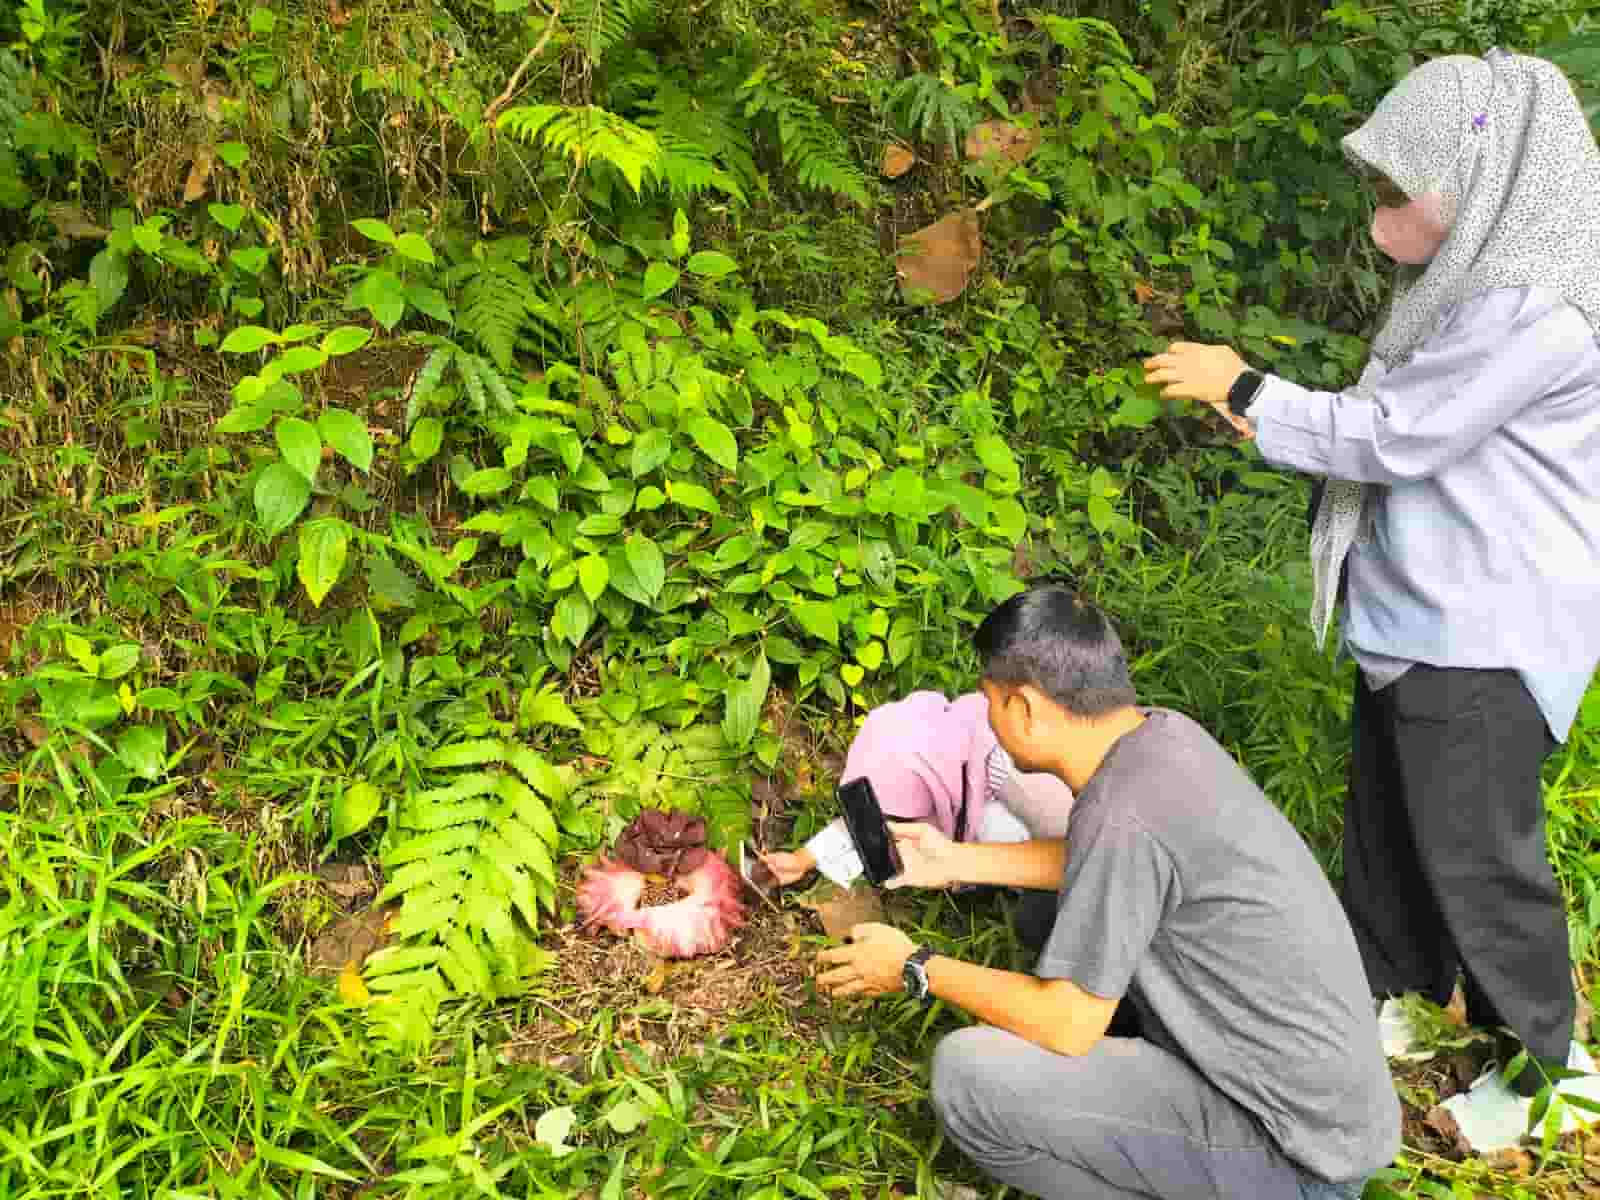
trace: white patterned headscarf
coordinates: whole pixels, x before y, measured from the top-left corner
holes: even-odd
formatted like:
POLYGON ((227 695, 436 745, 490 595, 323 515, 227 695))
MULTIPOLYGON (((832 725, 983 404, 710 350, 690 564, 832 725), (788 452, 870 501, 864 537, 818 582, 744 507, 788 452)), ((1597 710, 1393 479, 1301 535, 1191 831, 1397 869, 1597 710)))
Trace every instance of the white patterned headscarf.
MULTIPOLYGON (((1496 51, 1482 58, 1446 55, 1416 68, 1385 96, 1370 119, 1342 141, 1346 155, 1361 171, 1383 175, 1412 199, 1437 193, 1449 231, 1433 258, 1422 267, 1399 267, 1393 295, 1358 389, 1371 387, 1378 376, 1405 363, 1455 306, 1476 295, 1498 288, 1540 286, 1558 291, 1600 331, 1600 151, 1566 76, 1546 60, 1496 51)), ((1329 479, 1312 526, 1311 553, 1316 582, 1311 620, 1321 646, 1336 603, 1341 566, 1369 511, 1371 489, 1360 484, 1329 479)))

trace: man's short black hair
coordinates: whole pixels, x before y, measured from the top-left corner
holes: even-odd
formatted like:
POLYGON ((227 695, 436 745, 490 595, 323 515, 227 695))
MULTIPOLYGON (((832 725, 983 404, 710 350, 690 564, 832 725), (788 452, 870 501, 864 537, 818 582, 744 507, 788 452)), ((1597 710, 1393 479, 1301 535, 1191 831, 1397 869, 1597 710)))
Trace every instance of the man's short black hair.
POLYGON ((1035 686, 1075 718, 1094 719, 1137 703, 1121 641, 1106 615, 1082 600, 1069 586, 1053 583, 1034 586, 1008 599, 991 612, 976 631, 975 640, 985 678, 999 684, 1035 686))

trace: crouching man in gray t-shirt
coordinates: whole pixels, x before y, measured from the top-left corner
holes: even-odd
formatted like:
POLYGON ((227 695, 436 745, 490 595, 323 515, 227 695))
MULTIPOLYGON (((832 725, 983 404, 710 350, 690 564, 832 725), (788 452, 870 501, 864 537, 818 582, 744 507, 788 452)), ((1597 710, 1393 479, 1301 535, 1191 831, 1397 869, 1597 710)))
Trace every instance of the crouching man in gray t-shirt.
POLYGON ((875 995, 904 989, 959 1005, 984 1023, 946 1036, 933 1056, 932 1102, 950 1138, 990 1176, 1045 1198, 1153 1197, 1270 1200, 1359 1197, 1366 1178, 1390 1161, 1399 1146, 1400 1115, 1354 938, 1332 889, 1302 839, 1226 752, 1197 724, 1177 712, 1137 707, 1121 644, 1106 618, 1061 586, 1042 586, 1013 597, 990 614, 976 634, 994 733, 1021 770, 1054 772, 1078 795, 1065 840, 1011 844, 953 843, 927 824, 894 827, 905 871, 890 886, 944 887, 963 882, 1059 890, 1057 917, 1033 975, 1001 971, 930 953, 887 924, 859 924, 847 945, 824 952, 819 984, 834 995, 875 995), (1124 996, 1140 1020, 1136 1039, 1105 1036, 1124 996))

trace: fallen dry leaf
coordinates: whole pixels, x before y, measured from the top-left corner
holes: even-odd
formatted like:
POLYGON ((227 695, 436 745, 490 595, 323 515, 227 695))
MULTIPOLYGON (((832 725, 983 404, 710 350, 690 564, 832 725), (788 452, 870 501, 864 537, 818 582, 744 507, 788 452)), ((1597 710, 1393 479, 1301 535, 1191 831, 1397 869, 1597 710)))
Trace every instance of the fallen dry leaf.
POLYGON ((883 176, 890 179, 899 178, 911 170, 917 161, 915 153, 909 148, 899 144, 892 143, 885 146, 880 169, 883 176))
POLYGON ((1534 1168, 1534 1161, 1527 1151, 1513 1147, 1507 1147, 1487 1153, 1484 1157, 1485 1163, 1493 1170, 1519 1176, 1525 1176, 1531 1174, 1534 1168))
POLYGON ((1013 163, 1021 163, 1036 149, 1040 141, 1039 130, 998 119, 992 119, 978 123, 969 133, 964 146, 968 159, 979 160, 1003 157, 1013 163))
POLYGON ((870 922, 884 922, 885 914, 881 900, 876 890, 865 884, 858 884, 850 889, 841 889, 829 882, 816 890, 814 897, 806 904, 815 910, 828 936, 841 941, 855 925, 870 922))
POLYGON ((358 971, 367 958, 384 943, 388 935, 387 922, 390 912, 378 909, 369 909, 363 913, 339 918, 331 922, 311 945, 307 953, 308 967, 312 973, 326 974, 341 971, 347 964, 354 963, 358 971))
POLYGON ((897 268, 903 296, 910 302, 947 303, 960 295, 981 260, 982 240, 976 212, 965 208, 906 236, 903 241, 897 268))
POLYGON ((664 989, 669 973, 669 964, 664 958, 656 961, 655 965, 645 979, 642 986, 649 995, 657 995, 664 989))
POLYGON ((213 154, 210 147, 196 147, 183 195, 183 203, 192 203, 204 197, 208 188, 208 182, 213 164, 213 154))
POLYGON ((371 1002, 372 996, 361 975, 359 966, 353 961, 348 961, 341 970, 337 982, 337 993, 342 1001, 349 1005, 364 1006, 371 1002))

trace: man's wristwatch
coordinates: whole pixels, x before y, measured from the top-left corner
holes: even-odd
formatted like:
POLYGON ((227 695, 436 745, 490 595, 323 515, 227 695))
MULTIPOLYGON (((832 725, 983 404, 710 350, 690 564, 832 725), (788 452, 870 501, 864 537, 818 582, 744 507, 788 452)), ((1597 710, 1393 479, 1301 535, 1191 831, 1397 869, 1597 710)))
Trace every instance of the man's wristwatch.
POLYGON ((1266 381, 1263 373, 1247 368, 1239 374, 1226 395, 1226 404, 1229 410, 1234 416, 1244 418, 1247 410, 1259 394, 1266 381))
POLYGON ((905 990, 912 998, 925 1003, 930 1000, 929 982, 925 964, 935 953, 932 948, 923 946, 915 949, 905 962, 902 969, 902 977, 905 990))

